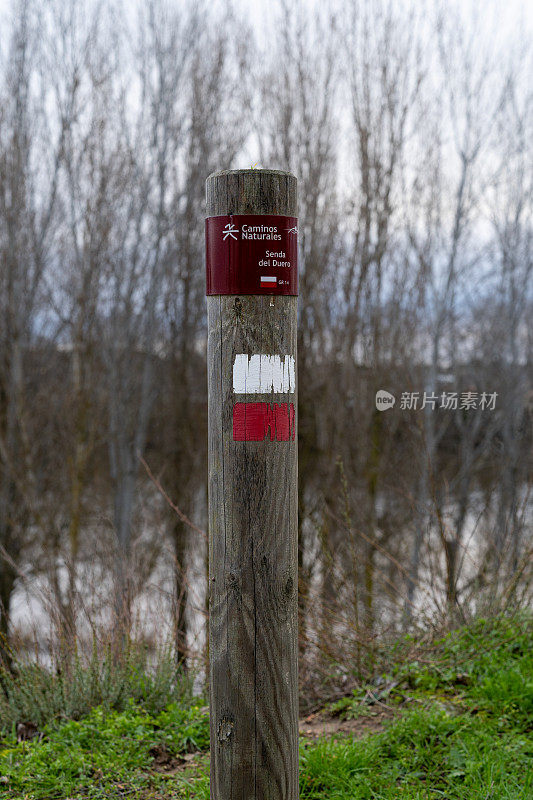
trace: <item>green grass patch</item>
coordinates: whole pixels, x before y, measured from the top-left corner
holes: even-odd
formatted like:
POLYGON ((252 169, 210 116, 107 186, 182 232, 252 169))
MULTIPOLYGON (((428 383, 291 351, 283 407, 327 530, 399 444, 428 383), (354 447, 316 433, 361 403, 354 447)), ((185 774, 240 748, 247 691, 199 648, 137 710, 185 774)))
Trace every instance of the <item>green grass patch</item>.
POLYGON ((302 798, 339 800, 377 798, 381 800, 443 798, 450 800, 469 798, 514 799, 533 797, 533 783, 531 769, 533 750, 531 739, 508 726, 492 725, 480 717, 454 717, 441 710, 410 711, 393 723, 385 732, 356 742, 324 741, 315 746, 303 748, 300 781, 302 798))
MULTIPOLYGON (((209 725, 207 713, 202 713, 199 705, 185 706, 171 704, 157 715, 152 715, 133 701, 129 701, 125 710, 119 712, 99 707, 92 710, 84 719, 45 727, 45 740, 4 747, 0 752, 0 771, 4 783, 0 789, 0 797, 35 799, 124 797, 126 787, 129 796, 140 797, 168 782, 168 776, 154 772, 154 749, 161 748, 175 756, 197 750, 207 750, 209 743, 209 725)), ((186 776, 172 776, 175 789, 185 790, 187 783, 186 776)))
MULTIPOLYGON (((335 712, 349 717, 368 712, 368 703, 376 700, 396 707, 396 715, 383 732, 359 740, 340 738, 301 743, 300 786, 302 800, 393 800, 530 800, 533 796, 533 658, 531 618, 523 615, 514 619, 480 620, 420 650, 418 658, 396 666, 375 685, 365 686, 335 706, 335 712)), ((12 736, 5 738, 0 754, 0 797, 12 800, 51 800, 128 797, 136 800, 209 799, 208 759, 209 735, 208 715, 199 703, 170 701, 164 708, 151 708, 141 699, 129 698, 120 710, 101 704, 78 720, 48 722, 43 741, 16 745, 12 736), (177 762, 188 753, 204 753, 194 757, 190 769, 158 770, 156 752, 164 752, 177 762)))

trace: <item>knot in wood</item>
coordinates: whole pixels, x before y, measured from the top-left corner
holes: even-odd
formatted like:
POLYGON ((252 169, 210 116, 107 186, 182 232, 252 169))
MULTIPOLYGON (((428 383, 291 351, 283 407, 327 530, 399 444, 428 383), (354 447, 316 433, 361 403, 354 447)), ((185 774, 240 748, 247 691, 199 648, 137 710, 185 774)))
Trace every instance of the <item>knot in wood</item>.
POLYGON ((241 299, 237 297, 234 302, 234 308, 235 316, 237 320, 241 320, 243 315, 243 307, 241 299))
POLYGON ((223 717, 218 726, 218 737, 219 741, 223 743, 227 742, 230 738, 232 734, 234 726, 234 722, 231 720, 223 717))

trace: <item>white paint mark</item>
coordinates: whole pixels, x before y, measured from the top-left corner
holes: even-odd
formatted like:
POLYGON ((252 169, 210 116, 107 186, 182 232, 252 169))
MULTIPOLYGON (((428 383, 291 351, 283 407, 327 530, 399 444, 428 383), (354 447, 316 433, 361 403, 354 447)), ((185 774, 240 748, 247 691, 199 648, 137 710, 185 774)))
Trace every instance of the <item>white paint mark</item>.
POLYGON ((242 394, 295 393, 295 361, 293 356, 287 355, 283 356, 275 355, 258 355, 236 354, 233 369, 233 389, 235 393, 242 394))

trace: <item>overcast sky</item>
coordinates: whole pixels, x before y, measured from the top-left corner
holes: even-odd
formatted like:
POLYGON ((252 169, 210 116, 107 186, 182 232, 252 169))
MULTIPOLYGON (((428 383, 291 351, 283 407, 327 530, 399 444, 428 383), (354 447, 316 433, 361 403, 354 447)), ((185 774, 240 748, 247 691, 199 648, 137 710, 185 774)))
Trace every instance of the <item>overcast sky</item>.
MULTIPOLYGON (((476 8, 481 9, 484 14, 494 14, 498 25, 498 29, 505 34, 507 29, 520 25, 525 33, 533 33, 533 0, 444 0, 417 0, 417 4, 425 1, 429 7, 450 6, 455 5, 464 9, 466 13, 473 12, 476 8)), ((242 10, 251 23, 260 30, 268 29, 273 9, 276 5, 270 0, 233 0, 234 5, 242 10)), ((295 7, 295 13, 304 13, 318 3, 313 0, 290 0, 290 5, 295 7)), ((397 0, 399 6, 403 5, 407 6, 413 4, 408 0, 397 0)), ((323 7, 328 5, 327 0, 319 0, 318 5, 323 7)), ((335 6, 335 0, 330 0, 331 4, 335 6)))
MULTIPOLYGON (((490 43, 494 40, 495 47, 508 39, 515 44, 520 41, 533 40, 533 0, 391 0, 401 7, 408 7, 414 4, 417 9, 426 5, 428 19, 440 8, 446 9, 456 7, 466 18, 475 16, 479 22, 480 32, 480 41, 484 39, 490 43)), ((216 8, 225 8, 229 2, 253 28, 256 34, 259 47, 267 49, 276 34, 279 6, 277 0, 206 0, 207 13, 216 8)), ((346 7, 347 0, 286 0, 295 16, 304 16, 313 11, 314 7, 324 10, 338 5, 346 7)), ((239 155, 234 167, 247 167, 254 163, 260 166, 265 166, 256 161, 258 155, 255 142, 252 137, 239 155)), ((0 21, 5 20, 9 13, 10 8, 15 8, 21 0, 0 0, 0 21)), ((134 16, 138 5, 144 5, 144 0, 114 0, 134 16)), ((197 5, 197 0, 160 0, 172 8, 184 8, 190 4, 197 5)), ((0 30, 0 48, 5 49, 1 34, 7 29, 3 26, 0 30)), ((51 0, 40 0, 44 8, 51 0)), ((85 0, 95 4, 102 0, 85 0)), ((77 3, 82 0, 70 0, 77 3)), ((358 0, 352 0, 356 5, 358 0)), ((500 50, 506 50, 504 45, 500 50)))
MULTIPOLYGON (((446 0, 447 5, 456 4, 466 9, 478 7, 486 12, 495 10, 503 27, 514 24, 523 22, 526 30, 533 33, 533 0, 446 0)), ((261 29, 268 25, 268 20, 271 16, 274 3, 270 0, 232 0, 234 5, 241 8, 250 22, 261 29)), ((313 7, 315 0, 290 0, 291 4, 301 12, 313 7)), ((12 5, 16 5, 17 0, 0 0, 0 12, 6 12, 12 5)), ((194 0, 167 0, 169 5, 179 7, 191 3, 196 4, 194 0)), ((442 0, 429 0, 428 4, 433 6, 442 5, 442 0)), ((129 0, 128 5, 133 9, 135 5, 135 0, 129 0)), ((408 4, 410 0, 398 0, 399 4, 408 4)), ((325 6, 324 0, 321 0, 320 5, 325 6)), ((47 0, 40 0, 44 5, 47 0)))

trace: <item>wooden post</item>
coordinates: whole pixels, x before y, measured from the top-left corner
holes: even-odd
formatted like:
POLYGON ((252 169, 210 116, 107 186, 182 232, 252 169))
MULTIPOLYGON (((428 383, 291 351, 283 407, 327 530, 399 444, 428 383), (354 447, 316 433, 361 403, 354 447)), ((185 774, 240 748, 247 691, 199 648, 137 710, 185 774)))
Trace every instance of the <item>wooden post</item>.
POLYGON ((289 173, 269 170, 238 170, 214 173, 206 181, 207 210, 206 233, 208 332, 209 518, 211 787, 211 800, 295 800, 298 796, 297 560, 297 485, 296 388, 297 262, 296 178, 289 173))

